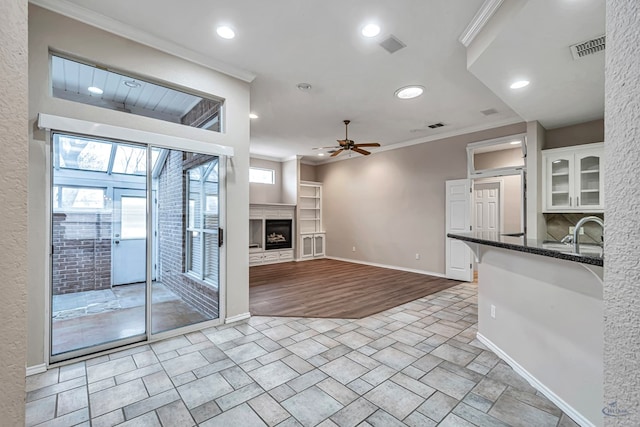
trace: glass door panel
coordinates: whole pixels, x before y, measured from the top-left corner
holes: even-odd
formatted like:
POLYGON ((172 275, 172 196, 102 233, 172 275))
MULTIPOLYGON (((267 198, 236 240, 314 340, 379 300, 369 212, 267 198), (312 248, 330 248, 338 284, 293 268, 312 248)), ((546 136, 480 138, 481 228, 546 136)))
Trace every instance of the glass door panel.
POLYGON ((580 158, 580 206, 600 206, 600 158, 597 156, 589 156, 580 158))
POLYGON ((568 159, 555 159, 551 161, 551 175, 550 179, 551 183, 551 206, 556 207, 567 207, 571 205, 570 194, 570 164, 568 159))
POLYGON ((219 248, 218 244, 219 226, 219 178, 218 157, 174 150, 165 150, 154 170, 152 184, 157 201, 153 211, 157 218, 157 236, 152 244, 157 251, 156 280, 152 284, 151 333, 155 334, 219 318, 219 248))
POLYGON ((52 147, 52 189, 51 328, 51 361, 57 361, 146 339, 146 178, 137 174, 124 173, 116 177, 112 174, 114 165, 112 157, 122 147, 129 147, 129 156, 142 152, 146 156, 146 147, 54 133, 52 147))

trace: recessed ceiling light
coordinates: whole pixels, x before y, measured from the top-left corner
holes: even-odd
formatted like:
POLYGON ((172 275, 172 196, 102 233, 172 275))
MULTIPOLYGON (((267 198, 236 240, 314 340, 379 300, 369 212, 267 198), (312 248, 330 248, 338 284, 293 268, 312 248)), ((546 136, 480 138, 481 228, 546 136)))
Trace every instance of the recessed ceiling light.
POLYGON ((400 99, 410 99, 415 98, 423 94, 424 90, 424 87, 415 85, 407 86, 399 89, 395 92, 395 96, 400 99))
POLYGON ((510 86, 511 89, 518 89, 523 88, 529 85, 531 83, 527 80, 520 80, 512 83, 510 86))
POLYGON ((512 145, 518 145, 522 142, 518 140, 517 141, 513 141, 509 143, 512 145))
POLYGON ((259 116, 258 115, 254 113, 250 113, 249 116, 250 119, 257 119, 259 116))
POLYGON ((141 86, 141 83, 137 82, 134 80, 127 80, 123 82, 123 84, 131 88, 137 88, 141 86))
POLYGON ((380 27, 375 24, 371 23, 363 27, 361 31, 363 36, 371 38, 377 36, 380 32, 380 27))
POLYGON ((312 88, 311 84, 307 83, 299 83, 298 85, 297 83, 297 88, 303 91, 308 91, 312 89, 312 88))
POLYGON ((235 33, 230 27, 226 26, 219 26, 216 31, 219 36, 225 39, 232 39, 235 37, 235 33))
POLYGON ((94 94, 100 95, 103 94, 104 91, 100 88, 98 87, 92 86, 87 88, 88 91, 94 94))
POLYGON ((318 156, 323 156, 326 154, 322 153, 318 153, 318 156))

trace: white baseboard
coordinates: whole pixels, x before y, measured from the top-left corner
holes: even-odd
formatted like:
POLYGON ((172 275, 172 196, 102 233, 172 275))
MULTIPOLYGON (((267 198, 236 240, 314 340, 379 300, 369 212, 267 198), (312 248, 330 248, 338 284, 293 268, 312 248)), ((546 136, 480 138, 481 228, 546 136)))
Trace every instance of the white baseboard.
POLYGON ((250 318, 251 316, 249 312, 245 312, 247 313, 242 313, 238 315, 233 316, 225 318, 225 324, 227 324, 242 321, 250 318))
POLYGON ((520 375, 527 380, 530 384, 544 395, 579 425, 583 427, 595 427, 595 425, 587 419, 566 402, 547 387, 490 340, 477 332, 477 339, 514 369, 520 375))
POLYGON ((45 363, 42 364, 33 366, 26 367, 26 376, 29 376, 46 372, 47 368, 45 363))
POLYGON ((445 278, 445 274, 428 271, 408 268, 396 266, 369 262, 358 260, 336 257, 328 256, 325 258, 341 261, 354 263, 384 268, 402 271, 420 274, 433 276, 438 277, 445 278))

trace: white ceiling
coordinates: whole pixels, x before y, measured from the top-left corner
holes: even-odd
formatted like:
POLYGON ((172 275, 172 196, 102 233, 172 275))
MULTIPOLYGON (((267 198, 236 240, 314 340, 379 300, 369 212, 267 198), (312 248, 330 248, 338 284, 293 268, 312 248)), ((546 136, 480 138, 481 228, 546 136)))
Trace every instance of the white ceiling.
POLYGON ((393 144, 428 140, 434 137, 488 128, 519 121, 541 118, 553 126, 594 118, 604 101, 599 84, 604 80, 596 68, 604 66, 594 59, 592 68, 581 68, 581 72, 570 71, 565 79, 579 83, 577 87, 555 87, 543 93, 548 83, 532 83, 525 95, 514 96, 501 88, 509 70, 526 70, 530 67, 546 80, 574 64, 558 60, 555 52, 577 36, 574 30, 569 38, 567 27, 579 27, 587 38, 604 33, 604 0, 522 0, 526 9, 495 41, 473 65, 474 75, 467 70, 466 48, 457 40, 483 4, 483 0, 363 0, 308 2, 297 0, 261 1, 175 0, 31 0, 33 2, 103 28, 214 67, 251 81, 251 110, 260 116, 251 122, 251 154, 283 159, 298 154, 316 161, 314 147, 332 145, 344 136, 343 119, 350 119, 349 137, 357 142, 380 142, 384 149, 393 144), (546 97, 551 93, 562 98, 564 93, 584 92, 584 86, 593 87, 593 96, 580 98, 582 104, 599 104, 563 118, 569 107, 564 104, 554 112, 556 102, 546 97), (419 84, 426 88, 424 95, 414 100, 400 100, 393 97, 394 90, 409 84, 419 84), (408 46, 392 55, 377 44, 392 34, 408 46), (381 34, 372 40, 360 35, 361 26, 375 20, 382 28, 381 34), (214 32, 219 24, 231 25, 237 35, 233 40, 220 39, 214 32), (302 82, 309 83, 314 87, 306 93, 295 86, 302 82), (442 121, 446 126, 433 130, 426 125, 442 121), (498 113, 485 117, 480 110, 496 109, 498 113), (570 10, 555 17, 567 4, 572 4, 570 10), (514 56, 514 50, 531 53, 514 56))

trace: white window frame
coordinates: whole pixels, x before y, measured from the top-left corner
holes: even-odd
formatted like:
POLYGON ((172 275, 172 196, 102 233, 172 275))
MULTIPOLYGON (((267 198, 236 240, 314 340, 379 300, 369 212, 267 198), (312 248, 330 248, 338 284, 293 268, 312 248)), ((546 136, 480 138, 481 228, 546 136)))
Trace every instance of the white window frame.
POLYGON ((274 185, 276 180, 275 177, 275 170, 273 169, 254 167, 250 167, 249 170, 249 182, 252 183, 261 184, 274 185), (255 172, 253 171, 265 172, 269 172, 271 176, 271 178, 270 182, 259 180, 252 179, 252 172, 255 172))

